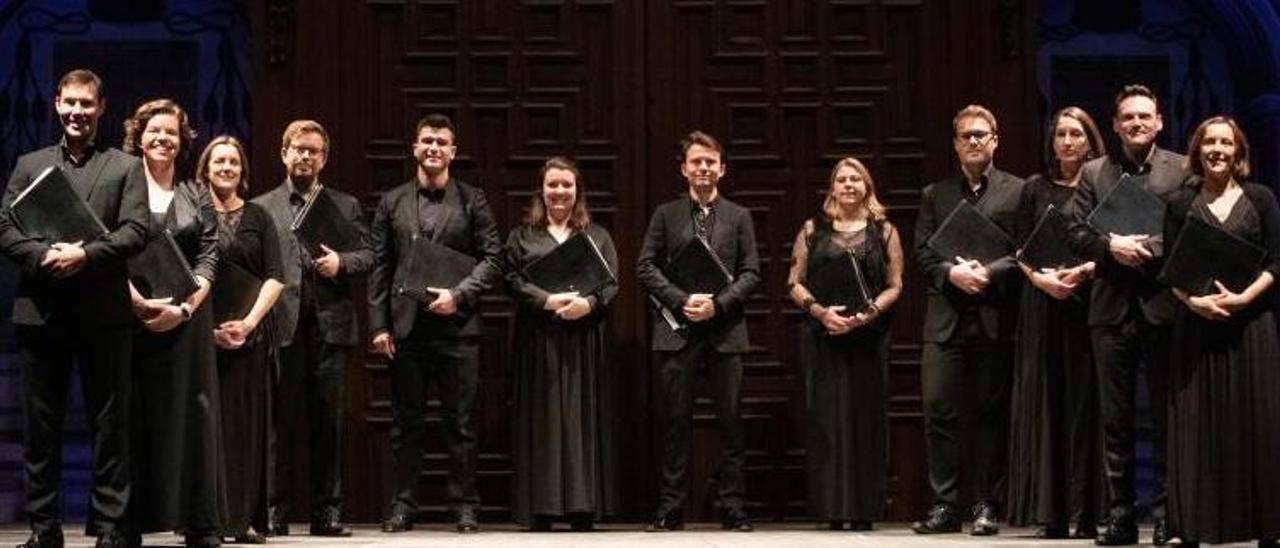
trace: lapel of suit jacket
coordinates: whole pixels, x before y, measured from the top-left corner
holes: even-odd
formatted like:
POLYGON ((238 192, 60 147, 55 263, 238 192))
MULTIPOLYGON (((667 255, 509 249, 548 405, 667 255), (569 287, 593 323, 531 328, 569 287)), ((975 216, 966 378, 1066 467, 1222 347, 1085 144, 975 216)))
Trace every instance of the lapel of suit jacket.
POLYGON ((670 232, 667 239, 675 244, 668 251, 668 256, 673 256, 691 242, 696 236, 691 217, 690 203, 687 197, 675 203, 669 227, 670 232))
MULTIPOLYGON (((70 178, 74 191, 87 203, 88 203, 106 167, 110 162, 109 158, 100 161, 97 169, 93 172, 93 176, 87 179, 75 178, 70 178)), ((48 165, 61 165, 62 145, 55 145, 51 150, 52 155, 48 165)), ((107 155, 106 149, 98 149, 93 152, 94 155, 107 155)))
MULTIPOLYGON (((737 244, 733 233, 737 231, 736 218, 730 216, 732 206, 724 197, 719 197, 717 200, 715 215, 715 225, 713 226, 710 244, 713 250, 724 260, 724 254, 719 249, 720 245, 728 245, 731 243, 737 244)), ((732 269, 735 265, 726 265, 732 269)))
MULTIPOLYGON (((440 242, 446 231, 449 221, 456 211, 460 211, 463 206, 457 180, 450 178, 445 188, 445 193, 441 203, 442 207, 432 235, 432 241, 436 243, 440 242)), ((421 211, 416 206, 416 199, 414 200, 415 211, 421 211)), ((415 198, 417 197, 415 188, 415 198)))

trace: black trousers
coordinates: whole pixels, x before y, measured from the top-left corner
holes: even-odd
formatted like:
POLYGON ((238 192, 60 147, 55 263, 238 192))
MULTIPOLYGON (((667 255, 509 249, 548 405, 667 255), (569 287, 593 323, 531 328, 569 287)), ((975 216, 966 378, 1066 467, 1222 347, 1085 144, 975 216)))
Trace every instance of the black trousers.
POLYGON ((280 371, 272 392, 272 428, 268 438, 268 452, 272 470, 268 484, 268 504, 281 515, 287 517, 292 454, 298 438, 298 417, 305 414, 309 435, 308 449, 313 518, 330 509, 341 511, 341 439, 343 374, 351 351, 351 347, 326 342, 316 320, 314 308, 303 306, 291 344, 280 349, 280 371))
POLYGON ((132 340, 129 326, 100 326, 66 322, 51 322, 43 326, 17 326, 17 346, 26 386, 25 409, 26 418, 24 456, 28 487, 27 515, 33 531, 41 533, 61 526, 62 432, 73 365, 77 363, 92 443, 92 472, 91 511, 86 529, 91 534, 102 534, 119 528, 129 500, 131 475, 127 426, 132 340))
POLYGON ((977 316, 965 316, 948 342, 924 342, 922 357, 922 386, 926 428, 926 449, 930 483, 937 503, 955 507, 960 503, 959 490, 962 427, 961 412, 972 405, 977 414, 976 438, 971 441, 976 449, 976 469, 973 474, 975 499, 1001 506, 1006 493, 1007 460, 1013 348, 1012 342, 994 340, 985 334, 977 316))
POLYGON ((745 496, 745 478, 744 474, 745 448, 744 432, 738 410, 742 368, 740 355, 716 352, 711 341, 694 339, 678 352, 657 352, 665 400, 663 406, 665 434, 661 481, 659 514, 680 510, 687 495, 687 474, 691 447, 692 415, 697 378, 700 374, 707 376, 715 402, 722 443, 722 459, 719 475, 719 494, 722 512, 741 512, 745 496))
POLYGON ((426 449, 426 423, 428 384, 435 384, 439 394, 445 438, 451 459, 447 483, 447 503, 456 510, 478 507, 480 501, 476 483, 477 442, 471 423, 471 413, 479 379, 479 351, 475 339, 433 336, 431 327, 419 321, 408 338, 396 340, 396 353, 391 365, 392 396, 394 415, 391 442, 397 468, 396 494, 392 503, 412 512, 419 508, 416 493, 423 468, 426 449))
POLYGON ((1091 334, 1100 391, 1107 485, 1109 498, 1108 511, 1113 518, 1129 518, 1133 517, 1135 498, 1134 481, 1135 407, 1135 385, 1140 369, 1145 374, 1149 393, 1155 480, 1151 509, 1154 519, 1164 519, 1167 487, 1165 475, 1169 355, 1171 326, 1153 326, 1138 314, 1121 325, 1091 327, 1091 334))

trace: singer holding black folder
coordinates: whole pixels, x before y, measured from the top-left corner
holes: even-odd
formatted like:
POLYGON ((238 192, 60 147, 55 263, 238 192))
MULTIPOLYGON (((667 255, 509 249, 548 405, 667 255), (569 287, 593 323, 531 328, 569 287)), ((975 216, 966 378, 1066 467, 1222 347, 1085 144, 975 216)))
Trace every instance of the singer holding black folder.
POLYGON ((372 268, 372 257, 362 210, 356 198, 320 181, 330 150, 329 133, 315 120, 295 120, 286 127, 281 140, 280 158, 286 170, 286 179, 277 187, 252 199, 272 216, 284 267, 284 289, 273 314, 280 350, 279 371, 272 385, 273 424, 269 437, 268 535, 288 535, 290 463, 300 426, 308 428, 311 503, 309 532, 314 536, 347 537, 352 531, 341 522, 342 506, 340 454, 344 372, 361 338, 352 293, 354 284, 372 268), (305 242, 289 229, 310 200, 322 198, 333 202, 336 213, 326 221, 342 224, 353 236, 345 249, 332 242, 305 242), (307 243, 320 250, 317 257, 308 252, 307 243))
MULTIPOLYGON (((1190 141, 1186 168, 1197 178, 1171 201, 1166 224, 1165 241, 1172 243, 1191 216, 1266 250, 1259 267, 1232 277, 1250 281, 1229 287, 1219 280, 1207 293, 1191 292, 1175 284, 1173 292, 1181 303, 1175 314, 1169 384, 1168 518, 1184 543, 1231 543, 1257 539, 1260 546, 1273 546, 1280 537, 1280 476, 1274 469, 1280 458, 1280 344, 1277 340, 1275 281, 1280 274, 1280 209, 1270 188, 1246 181, 1251 171, 1247 138, 1233 119, 1218 115, 1199 124, 1190 141)), ((1194 260, 1201 265, 1222 262, 1211 253, 1227 252, 1223 245, 1194 260)))
POLYGON ((669 315, 680 318, 679 328, 655 310, 651 345, 661 380, 665 435, 659 506, 647 531, 668 531, 682 529, 692 429, 691 425, 696 379, 702 374, 709 378, 722 438, 722 461, 718 486, 723 529, 744 532, 754 529, 745 510, 745 440, 738 409, 742 367, 740 354, 749 350, 743 310, 746 298, 758 287, 760 276, 754 227, 749 211, 719 194, 718 186, 726 171, 723 147, 714 137, 696 130, 682 140, 681 173, 688 183, 687 195, 659 206, 650 220, 637 263, 637 277, 642 287, 669 315), (705 245, 714 254, 715 264, 731 278, 718 293, 691 292, 671 281, 673 261, 689 245, 705 245))
POLYGON ((1106 520, 1094 543, 1101 545, 1136 544, 1138 536, 1134 482, 1135 418, 1135 389, 1138 372, 1145 372, 1151 406, 1153 463, 1155 478, 1150 509, 1155 519, 1153 542, 1160 545, 1172 538, 1165 519, 1165 410, 1170 327, 1176 302, 1169 290, 1155 279, 1161 260, 1162 234, 1121 234, 1100 230, 1089 223, 1089 215, 1122 184, 1135 184, 1164 202, 1187 182, 1182 156, 1159 147, 1155 142, 1164 125, 1155 95, 1143 85, 1128 85, 1117 94, 1112 128, 1120 138, 1121 149, 1085 163, 1077 189, 1064 211, 1071 219, 1069 242, 1074 252, 1097 265, 1089 305, 1088 322, 1098 381, 1104 439, 1106 477, 1109 499, 1106 520))
POLYGON ((481 295, 501 282, 502 245, 484 190, 451 177, 449 167, 457 152, 454 123, 445 115, 430 114, 418 121, 411 150, 417 166, 415 178, 384 193, 375 213, 372 234, 375 263, 368 285, 370 330, 373 350, 391 360, 390 368, 394 422, 391 439, 396 465, 395 493, 381 531, 393 533, 411 530, 419 507, 417 489, 426 451, 426 409, 428 382, 438 386, 445 437, 452 460, 447 481, 447 502, 455 514, 458 533, 473 533, 480 530, 476 514, 480 502, 476 482, 477 443, 470 416, 479 381, 479 303, 481 295), (476 260, 470 271, 455 279, 425 288, 415 286, 424 280, 406 280, 416 252, 421 245, 443 246, 476 260), (411 285, 416 291, 403 291, 411 285))
MULTIPOLYGON (((590 220, 581 174, 573 160, 555 156, 544 163, 540 188, 533 196, 526 222, 511 232, 506 245, 506 281, 519 303, 516 326, 514 410, 512 420, 515 484, 513 506, 514 520, 534 531, 549 531, 554 521, 567 520, 574 531, 592 530, 594 520, 617 509, 615 438, 617 431, 614 391, 609 388, 616 379, 609 356, 606 328, 609 303, 618 292, 617 280, 606 277, 599 287, 566 292, 561 287, 542 287, 524 271, 536 261, 560 259, 553 252, 574 237, 584 236, 600 253, 586 259, 605 262, 609 272, 617 272, 617 253, 608 231, 590 220)), ((586 270, 588 264, 566 265, 565 269, 586 270)))
POLYGON ((126 431, 132 347, 129 295, 126 286, 126 260, 144 249, 147 227, 146 182, 140 162, 116 149, 94 142, 98 124, 105 108, 102 81, 91 71, 76 69, 60 77, 53 103, 62 134, 58 144, 20 156, 10 177, 0 208, 0 251, 15 264, 21 275, 11 314, 16 330, 18 358, 23 370, 25 417, 24 457, 27 487, 26 516, 33 532, 21 548, 60 548, 64 545, 61 510, 61 436, 73 364, 77 365, 92 442, 92 482, 88 533, 98 535, 97 548, 125 548, 124 519, 130 496, 131 469, 126 431), (32 183, 37 173, 56 165, 110 232, 94 241, 42 241, 24 233, 11 209, 14 199, 32 183))
POLYGON ((956 253, 941 254, 929 244, 943 222, 964 201, 1007 237, 1018 234, 1019 204, 1025 181, 993 166, 992 159, 999 142, 996 117, 983 106, 969 105, 953 118, 953 144, 963 174, 924 187, 915 233, 916 258, 927 285, 927 306, 923 329, 922 384, 929 477, 935 500, 927 518, 913 524, 914 532, 924 534, 959 532, 961 525, 960 488, 961 443, 971 444, 977 455, 974 473, 967 475, 975 482, 972 535, 996 535, 1006 485, 1007 442, 1013 342, 1021 278, 1011 251, 982 260, 962 254, 984 242, 968 240, 956 253), (963 439, 960 416, 971 396, 974 400, 973 410, 977 413, 976 437, 963 439))
MULTIPOLYGON (((176 171, 180 156, 189 151, 195 136, 184 110, 171 100, 158 99, 142 103, 125 123, 124 151, 141 156, 145 168, 150 219, 149 238, 157 244, 168 230, 195 275, 199 287, 190 296, 146 295, 131 281, 134 311, 140 323, 134 334, 134 398, 130 429, 135 477, 129 520, 132 534, 180 530, 187 546, 219 546, 220 532, 225 516, 225 496, 222 475, 222 442, 215 349, 211 338, 212 314, 206 300, 218 263, 216 221, 208 188, 190 179, 180 179, 176 171)), ((155 265, 136 262, 130 264, 131 277, 142 275, 141 270, 155 265)))
POLYGON ((807 434, 806 467, 810 512, 833 530, 842 530, 846 522, 853 531, 869 531, 884 509, 887 453, 886 374, 888 363, 891 310, 902 292, 903 253, 898 230, 887 220, 887 210, 876 197, 874 181, 866 167, 854 157, 840 159, 830 174, 830 186, 819 217, 807 220, 795 240, 789 277, 790 297, 808 316, 800 330, 800 354, 806 380, 807 434), (853 303, 835 303, 821 297, 824 292, 809 279, 809 274, 832 266, 835 261, 858 261, 853 277, 820 281, 865 287, 853 303))
POLYGON ((283 290, 283 266, 276 230, 269 214, 260 205, 245 201, 240 193, 248 188, 249 172, 243 145, 234 136, 220 136, 211 140, 200 156, 196 169, 196 181, 210 189, 217 218, 219 267, 212 293, 215 315, 212 334, 217 350, 227 507, 222 535, 234 538, 237 544, 259 544, 265 542, 268 421, 270 416, 268 391, 271 385, 273 360, 277 351, 276 334, 269 312, 283 290), (262 282, 257 294, 249 296, 234 294, 240 287, 229 285, 228 279, 237 267, 262 282), (224 301, 253 303, 248 310, 232 310, 234 314, 222 317, 218 314, 224 301))
MULTIPOLYGON (((1102 482, 1102 455, 1096 373, 1089 346, 1087 322, 1089 283, 1095 264, 1068 253, 1057 257, 1037 254, 1029 235, 1022 235, 1023 244, 1019 266, 1027 281, 1021 293, 1013 378, 1007 514, 1010 524, 1017 526, 1038 525, 1037 538, 1094 538, 1105 492, 1102 482), (1077 524, 1074 534, 1068 529, 1073 520, 1077 524)), ((1042 237, 1055 240, 1054 249, 1067 251, 1067 220, 1058 213, 1075 192, 1084 162, 1105 155, 1105 145, 1092 118, 1078 107, 1066 107, 1054 115, 1048 142, 1048 171, 1028 177, 1022 197, 1023 232, 1031 232, 1033 227, 1047 231, 1042 237)))

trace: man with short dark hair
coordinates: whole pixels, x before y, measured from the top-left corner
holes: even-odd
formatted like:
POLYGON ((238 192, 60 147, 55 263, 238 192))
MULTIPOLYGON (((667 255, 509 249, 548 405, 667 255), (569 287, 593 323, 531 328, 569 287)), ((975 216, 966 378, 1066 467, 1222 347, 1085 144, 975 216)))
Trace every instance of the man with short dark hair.
POLYGON ((99 120, 105 109, 100 78, 88 70, 73 70, 61 78, 53 104, 63 131, 60 143, 19 157, 0 206, 0 250, 20 268, 21 278, 11 317, 17 329, 17 347, 26 385, 24 457, 28 488, 27 514, 33 533, 19 548, 61 548, 64 543, 61 528, 61 434, 73 364, 77 364, 91 433, 93 478, 88 533, 98 535, 98 548, 123 548, 129 541, 122 527, 130 495, 130 466, 126 424, 128 412, 133 317, 126 278, 126 260, 144 248, 148 221, 145 175, 138 159, 95 141, 99 120), (16 222, 11 205, 42 171, 54 165, 62 170, 73 188, 111 232, 95 240, 82 242, 47 242, 28 236, 16 222))
POLYGON ((1155 95, 1144 85, 1128 85, 1117 96, 1112 128, 1122 140, 1120 150, 1088 162, 1082 168, 1079 186, 1065 211, 1074 217, 1069 240, 1077 254, 1097 264, 1088 317, 1100 388, 1109 503, 1106 527, 1098 532, 1096 545, 1136 544, 1138 536, 1134 507, 1134 393, 1140 363, 1145 372, 1150 402, 1155 486, 1151 509, 1156 521, 1152 542, 1162 546, 1172 537, 1165 520, 1165 437, 1170 332, 1176 306, 1172 293, 1155 279, 1162 262, 1160 234, 1102 234, 1087 223, 1087 215, 1127 177, 1166 202, 1189 178, 1183 167, 1184 156, 1160 148, 1155 142, 1164 125, 1155 95))
POLYGON ((368 240, 368 231, 358 199, 319 181, 330 150, 329 134, 314 120, 296 120, 288 125, 282 137, 281 160, 286 168, 286 178, 278 187, 252 200, 272 214, 283 259, 285 287, 274 310, 280 354, 280 373, 273 383, 273 430, 269 449, 274 470, 269 470, 267 535, 289 535, 287 506, 290 466, 299 415, 305 414, 309 432, 310 475, 312 502, 309 533, 316 536, 345 537, 352 531, 342 524, 341 459, 342 388, 345 368, 360 341, 355 304, 351 294, 354 283, 371 269, 373 260, 368 240), (337 251, 321 243, 322 255, 313 258, 290 228, 308 200, 320 192, 327 193, 342 214, 342 222, 350 223, 360 235, 356 249, 337 251))
POLYGON ((426 448, 426 422, 427 384, 434 381, 439 391, 444 430, 452 464, 447 480, 448 501, 456 515, 458 533, 473 533, 479 530, 476 512, 480 503, 476 482, 476 438, 469 419, 479 380, 479 298, 499 282, 502 246, 484 190, 451 177, 449 166, 457 153, 454 124, 447 116, 432 113, 418 122, 412 149, 417 168, 415 178, 384 193, 376 211, 372 230, 375 264, 368 283, 370 329, 374 351, 391 360, 390 370, 394 419, 391 441, 396 463, 396 492, 381 531, 395 533, 411 530, 419 506, 416 494, 426 448), (422 300, 403 290, 416 243, 421 238, 473 258, 476 262, 470 273, 451 287, 430 287, 422 300))
POLYGON ((749 211, 719 194, 718 187, 726 171, 723 146, 709 134, 694 130, 682 143, 681 172, 688 184, 687 195, 659 206, 651 219, 637 262, 637 280, 662 309, 654 313, 652 347, 660 372, 664 397, 665 436, 660 505, 647 531, 682 530, 684 523, 682 508, 686 495, 695 381, 700 374, 710 378, 722 437, 723 457, 719 482, 722 528, 746 533, 753 528, 744 508, 745 486, 744 470, 745 442, 738 407, 742 372, 741 353, 748 351, 748 337, 743 313, 744 303, 760 282, 754 226, 749 211), (692 293, 674 284, 664 269, 686 245, 697 245, 696 239, 704 240, 732 276, 732 282, 717 294, 692 293), (674 328, 669 320, 679 321, 684 327, 674 328))
POLYGON ((962 520, 958 508, 959 500, 961 416, 968 395, 976 396, 977 425, 976 438, 969 440, 977 450, 972 535, 996 535, 1005 489, 1013 352, 1012 342, 1017 315, 1017 298, 1022 277, 1011 254, 985 264, 971 257, 942 256, 927 244, 945 218, 964 200, 1013 238, 1019 237, 1018 214, 1024 180, 994 167, 993 157, 999 141, 996 117, 983 106, 969 105, 953 118, 953 145, 962 169, 962 175, 928 185, 923 190, 915 237, 916 258, 927 284, 927 307, 924 321, 921 366, 929 476, 935 502, 927 518, 913 523, 913 530, 920 534, 959 532, 962 520))

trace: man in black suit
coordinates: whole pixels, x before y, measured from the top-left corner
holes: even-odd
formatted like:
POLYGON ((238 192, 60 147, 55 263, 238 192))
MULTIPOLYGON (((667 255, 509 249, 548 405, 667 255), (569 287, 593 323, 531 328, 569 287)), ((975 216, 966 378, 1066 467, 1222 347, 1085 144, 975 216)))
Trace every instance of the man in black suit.
POLYGON ((374 267, 368 286, 370 329, 374 350, 390 359, 394 417, 391 439, 397 467, 397 491, 381 530, 391 533, 411 530, 418 507, 416 491, 425 452, 427 383, 434 381, 440 394, 442 419, 452 462, 447 481, 449 502, 456 512, 458 533, 477 533, 476 439, 469 419, 479 379, 479 318, 476 312, 483 293, 499 283, 502 246, 484 191, 450 176, 449 167, 457 152, 454 125, 448 117, 432 113, 418 122, 412 151, 418 167, 415 178, 385 193, 377 208, 373 228, 374 267), (402 289, 413 284, 407 277, 415 247, 420 239, 460 252, 477 261, 469 273, 450 287, 429 287, 422 301, 402 289))
POLYGON ((930 184, 923 190, 915 237, 917 260, 927 283, 927 307, 923 331, 922 380, 929 475, 935 501, 928 517, 913 524, 914 531, 921 534, 959 532, 962 519, 958 511, 961 425, 960 414, 972 396, 978 415, 977 438, 972 440, 977 454, 972 535, 997 535, 998 518, 1005 489, 1014 328, 1016 324, 1018 288, 1022 277, 1011 254, 984 265, 973 258, 941 256, 927 244, 941 223, 963 199, 1015 239, 1019 234, 1018 211, 1024 180, 993 167, 992 159, 998 144, 998 124, 993 114, 983 106, 969 105, 953 118, 954 148, 963 170, 960 176, 930 184))
POLYGON ((358 199, 319 182, 330 148, 328 134, 320 124, 311 120, 297 120, 288 125, 282 138, 281 159, 286 168, 286 179, 280 186, 252 200, 271 213, 284 259, 285 288, 275 309, 278 342, 281 346, 280 370, 273 384, 273 426, 269 450, 271 465, 268 484, 268 535, 289 535, 288 512, 289 457, 295 444, 297 423, 304 407, 309 431, 310 482, 313 502, 310 517, 310 534, 320 536, 349 536, 352 532, 341 523, 342 502, 340 456, 341 449, 342 389, 345 367, 361 340, 351 289, 356 280, 370 271, 374 260, 358 199), (340 209, 343 222, 350 223, 360 235, 356 248, 338 251, 322 245, 322 255, 313 258, 290 228, 305 204, 318 192, 326 193, 340 209))
POLYGON ((665 436, 660 504, 648 531, 665 531, 683 529, 682 507, 686 494, 695 382, 699 373, 710 377, 722 437, 723 457, 719 480, 722 525, 725 529, 746 532, 753 528, 743 506, 745 491, 745 440, 738 409, 742 367, 740 354, 748 350, 748 336, 743 314, 744 303, 760 281, 754 226, 749 211, 719 194, 717 186, 726 172, 723 146, 711 136, 696 130, 683 139, 681 171, 688 184, 688 195, 660 205, 652 216, 638 259, 637 274, 640 284, 660 308, 655 312, 651 348, 655 351, 666 399, 664 408, 665 436), (733 277, 729 286, 716 294, 690 293, 674 284, 664 270, 679 251, 699 239, 704 239, 733 277), (673 328, 671 321, 678 321, 683 327, 673 328))
POLYGON ((11 316, 16 328, 18 353, 26 384, 24 460, 28 486, 27 512, 33 534, 19 548, 61 548, 64 543, 61 528, 61 435, 73 362, 77 362, 91 434, 93 478, 88 533, 98 535, 98 548, 123 548, 127 543, 121 524, 130 496, 130 465, 125 423, 127 417, 132 314, 126 280, 126 260, 144 247, 148 220, 145 176, 138 159, 94 141, 98 122, 105 108, 100 78, 88 70, 73 70, 60 78, 54 104, 63 132, 60 143, 19 157, 0 206, 0 250, 19 267, 21 277, 11 316), (27 236, 17 224, 11 208, 16 197, 44 170, 54 165, 62 170, 75 190, 111 232, 91 242, 47 242, 27 236))
POLYGON ((1140 363, 1145 368, 1153 427, 1152 439, 1156 480, 1151 509, 1156 521, 1152 542, 1164 545, 1172 536, 1165 522, 1165 441, 1169 337, 1175 309, 1173 294, 1156 280, 1162 256, 1160 235, 1101 234, 1086 222, 1087 215, 1127 176, 1166 202, 1188 182, 1183 156, 1160 148, 1155 142, 1163 126, 1156 97, 1145 85, 1127 85, 1117 96, 1113 128, 1123 144, 1120 151, 1084 164, 1080 184, 1066 210, 1074 218, 1069 238, 1076 253, 1098 264, 1092 291, 1088 321, 1100 386, 1109 499, 1107 527, 1099 532, 1096 542, 1099 546, 1137 543, 1133 482, 1135 385, 1140 363))

